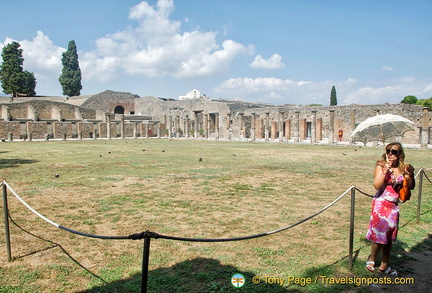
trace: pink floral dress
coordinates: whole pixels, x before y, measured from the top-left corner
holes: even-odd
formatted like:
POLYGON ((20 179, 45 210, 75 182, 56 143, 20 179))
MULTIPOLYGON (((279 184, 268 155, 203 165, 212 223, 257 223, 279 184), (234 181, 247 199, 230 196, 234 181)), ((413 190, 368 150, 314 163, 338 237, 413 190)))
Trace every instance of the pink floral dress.
POLYGON ((399 208, 398 204, 399 200, 399 195, 397 191, 403 181, 404 176, 400 175, 396 179, 394 174, 388 172, 384 181, 388 184, 377 190, 372 202, 372 211, 370 221, 366 235, 367 239, 376 243, 385 244, 395 241, 398 233, 399 215, 399 208))

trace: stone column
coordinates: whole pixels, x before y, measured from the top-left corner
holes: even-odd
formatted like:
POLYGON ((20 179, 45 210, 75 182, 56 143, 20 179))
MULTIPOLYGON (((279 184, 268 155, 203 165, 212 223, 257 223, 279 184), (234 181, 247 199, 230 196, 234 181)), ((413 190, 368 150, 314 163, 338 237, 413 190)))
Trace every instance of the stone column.
POLYGON ((295 125, 294 138, 294 142, 299 142, 299 130, 300 126, 299 111, 295 111, 295 125))
POLYGON ((316 129, 317 131, 316 122, 316 115, 317 111, 315 110, 313 110, 311 120, 312 118, 311 125, 311 144, 315 144, 316 142, 316 129))
POLYGON ((422 127, 421 138, 421 142, 420 142, 422 147, 427 147, 429 142, 428 143, 429 127, 429 108, 427 107, 423 107, 422 120, 422 127))
POLYGON ((185 125, 184 130, 185 128, 185 132, 184 134, 187 139, 189 136, 189 116, 187 115, 185 115, 185 125))
POLYGON ((171 138, 172 136, 172 126, 173 128, 172 123, 173 125, 172 120, 172 116, 169 116, 168 119, 168 123, 167 127, 168 131, 168 138, 171 138))
POLYGON ((136 139, 137 139, 138 135, 138 125, 139 124, 135 123, 133 125, 133 138, 136 139))
POLYGON ((285 139, 288 141, 291 137, 291 121, 292 120, 288 119, 286 120, 285 121, 285 139))
POLYGON ((245 135, 244 126, 244 122, 243 115, 245 114, 241 113, 238 113, 239 125, 239 131, 240 139, 243 140, 245 135))
POLYGON ((144 138, 145 136, 148 140, 149 136, 149 128, 150 130, 149 126, 149 123, 145 123, 144 126, 144 132, 145 130, 144 138))
POLYGON ((279 142, 283 142, 284 134, 284 128, 283 126, 284 122, 283 116, 284 118, 284 112, 279 112, 278 115, 278 126, 279 138, 279 142))
POLYGON ((111 139, 111 119, 110 115, 108 115, 106 116, 107 130, 107 139, 111 139))
POLYGON ((316 126, 317 132, 316 137, 317 141, 321 141, 322 139, 322 128, 323 130, 322 125, 323 125, 322 122, 322 118, 317 118, 317 123, 316 121, 317 128, 316 126))
POLYGON ((269 141, 269 129, 270 125, 269 120, 269 112, 266 112, 265 115, 264 122, 265 140, 266 142, 269 141))
POLYGON ((197 112, 194 111, 193 113, 194 129, 194 137, 197 138, 198 138, 198 116, 197 112))
POLYGON ((203 113, 203 124, 204 136, 207 140, 209 136, 209 114, 207 113, 203 113))
POLYGON ((226 115, 226 138, 230 140, 231 138, 231 132, 230 113, 229 113, 227 114, 226 115))
POLYGON ((161 123, 157 122, 155 128, 156 126, 157 132, 157 138, 161 138, 161 123))
POLYGON ((180 117, 178 116, 176 116, 175 119, 176 136, 176 138, 179 138, 180 134, 180 117))
POLYGON ((251 113, 251 141, 255 141, 255 120, 256 118, 255 113, 251 113))
POLYGON ((215 113, 215 139, 218 140, 219 140, 219 132, 220 128, 219 121, 219 113, 215 113))
POLYGON ((330 110, 329 124, 329 144, 334 144, 334 129, 335 113, 334 115, 335 110, 330 110))
POLYGON ((125 128, 124 121, 124 116, 122 113, 120 116, 120 135, 121 139, 124 139, 124 132, 125 128))
POLYGON ((78 139, 81 140, 82 140, 82 122, 78 122, 77 125, 77 129, 78 139))

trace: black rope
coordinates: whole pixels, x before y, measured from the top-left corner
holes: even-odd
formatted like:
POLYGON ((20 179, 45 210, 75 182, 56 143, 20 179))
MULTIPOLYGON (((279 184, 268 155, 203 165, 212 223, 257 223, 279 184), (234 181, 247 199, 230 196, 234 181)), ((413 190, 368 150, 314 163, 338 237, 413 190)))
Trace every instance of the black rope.
POLYGON ((371 195, 355 187, 355 189, 364 195, 368 196, 369 197, 374 197, 374 195, 371 195))
POLYGON ((192 238, 171 236, 160 234, 153 232, 148 231, 138 234, 134 234, 137 239, 142 239, 147 237, 154 238, 158 238, 172 240, 192 242, 221 242, 238 241, 252 239, 270 235, 278 233, 286 230, 296 226, 305 222, 313 218, 326 210, 335 204, 348 193, 348 191, 356 187, 351 187, 332 202, 317 212, 295 223, 279 229, 272 231, 253 235, 241 237, 225 238, 217 238, 213 239, 207 238, 192 238))
POLYGON ((105 239, 110 239, 115 240, 115 239, 119 240, 124 239, 131 239, 130 236, 111 236, 97 235, 81 232, 59 225, 58 228, 62 229, 71 233, 83 236, 92 238, 105 239))
POLYGON ((431 183, 432 183, 431 179, 427 176, 426 172, 423 171, 423 173, 427 180, 431 183))
POLYGON ((45 217, 41 214, 35 210, 20 197, 18 195, 9 185, 6 181, 3 182, 19 201, 25 205, 28 209, 37 215, 41 218, 58 228, 62 229, 71 233, 79 235, 86 237, 102 239, 121 240, 128 239, 135 240, 149 238, 160 238, 164 239, 184 241, 195 242, 223 242, 244 240, 256 238, 274 234, 278 233, 298 225, 305 222, 323 212, 332 206, 348 193, 348 191, 355 187, 351 187, 341 195, 332 202, 317 212, 295 223, 282 228, 276 230, 249 236, 229 238, 208 239, 206 238, 192 238, 180 237, 164 235, 149 231, 148 230, 140 233, 137 233, 126 236, 108 236, 91 234, 77 231, 60 225, 45 217))

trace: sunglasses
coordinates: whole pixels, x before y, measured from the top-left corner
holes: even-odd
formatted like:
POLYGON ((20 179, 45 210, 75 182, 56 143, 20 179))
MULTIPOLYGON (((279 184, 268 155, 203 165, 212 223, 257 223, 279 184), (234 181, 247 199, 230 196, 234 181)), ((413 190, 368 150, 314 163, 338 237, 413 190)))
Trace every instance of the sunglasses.
POLYGON ((388 156, 391 152, 391 154, 396 156, 399 155, 399 151, 394 149, 386 149, 386 152, 388 156))

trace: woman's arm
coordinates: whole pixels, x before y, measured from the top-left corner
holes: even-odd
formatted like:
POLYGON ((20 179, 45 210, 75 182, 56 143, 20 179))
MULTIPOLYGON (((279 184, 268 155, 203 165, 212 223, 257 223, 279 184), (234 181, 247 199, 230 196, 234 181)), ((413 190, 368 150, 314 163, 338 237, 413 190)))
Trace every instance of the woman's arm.
POLYGON ((412 165, 408 164, 407 165, 405 169, 405 177, 407 178, 408 182, 408 188, 412 190, 413 189, 415 188, 414 168, 412 165))
POLYGON ((385 181, 385 178, 388 171, 387 166, 379 164, 377 164, 375 168, 374 175, 374 182, 373 184, 376 190, 377 190, 384 185, 385 181))

